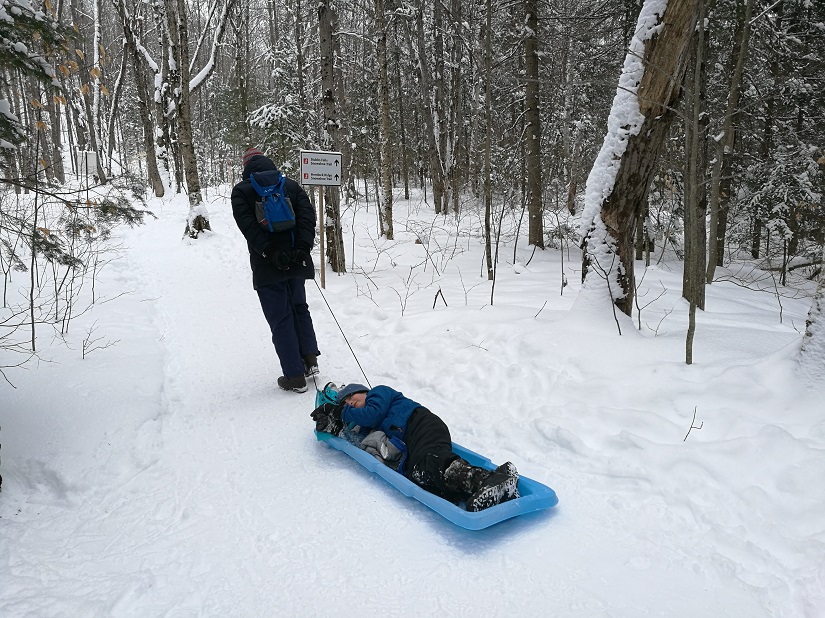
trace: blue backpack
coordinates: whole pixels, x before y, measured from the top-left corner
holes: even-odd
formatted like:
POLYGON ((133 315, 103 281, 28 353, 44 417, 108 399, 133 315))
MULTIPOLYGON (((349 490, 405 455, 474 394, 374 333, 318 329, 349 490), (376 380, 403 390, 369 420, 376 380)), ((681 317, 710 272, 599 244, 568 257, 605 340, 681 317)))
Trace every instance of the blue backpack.
POLYGON ((284 193, 285 177, 278 171, 278 181, 273 185, 263 187, 255 180, 254 174, 250 174, 250 183, 260 198, 256 203, 256 217, 261 226, 272 232, 288 231, 295 227, 295 216, 291 201, 284 193))

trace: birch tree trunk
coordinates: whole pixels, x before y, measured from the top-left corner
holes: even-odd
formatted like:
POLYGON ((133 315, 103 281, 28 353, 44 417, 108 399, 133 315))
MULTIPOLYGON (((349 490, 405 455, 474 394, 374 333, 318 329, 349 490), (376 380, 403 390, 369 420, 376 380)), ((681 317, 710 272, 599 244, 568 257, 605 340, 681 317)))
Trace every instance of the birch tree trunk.
POLYGON ((538 0, 525 0, 526 30, 524 45, 525 71, 525 92, 526 152, 529 236, 529 244, 544 249, 543 224, 541 157, 541 128, 539 105, 539 83, 538 28, 538 0))
POLYGON ((197 238, 202 231, 211 229, 208 214, 203 202, 194 146, 191 117, 189 56, 186 5, 184 0, 169 0, 167 7, 167 20, 172 53, 175 63, 174 70, 170 71, 176 90, 176 114, 180 152, 187 189, 189 209, 185 231, 191 238, 197 238))
POLYGON ((410 190, 407 141, 405 115, 406 117, 405 103, 405 99, 403 87, 401 66, 399 38, 397 24, 397 20, 393 22, 394 38, 396 42, 393 51, 395 68, 394 75, 398 96, 398 106, 397 113, 399 132, 400 167, 402 183, 404 187, 404 199, 409 200, 410 194, 410 190))
POLYGON ((152 4, 153 14, 160 52, 158 63, 151 62, 155 74, 153 81, 155 90, 153 99, 154 105, 156 133, 155 138, 155 154, 158 165, 159 174, 165 187, 172 189, 172 169, 170 163, 170 148, 171 134, 170 119, 166 112, 171 108, 170 102, 171 88, 169 82, 169 55, 167 51, 170 47, 165 15, 166 7, 164 3, 158 0, 152 4))
POLYGON ((419 4, 416 14, 416 36, 415 55, 419 71, 419 76, 425 111, 423 115, 425 123, 425 130, 427 146, 427 160, 433 187, 433 199, 434 209, 436 213, 442 212, 443 208, 444 183, 437 138, 438 131, 437 124, 438 112, 436 104, 437 96, 429 70, 430 63, 426 51, 423 12, 423 0, 419 0, 419 4))
POLYGON ((378 97, 380 120, 380 172, 382 187, 382 200, 380 216, 383 222, 383 229, 387 239, 393 240, 392 157, 391 149, 392 139, 389 104, 389 83, 387 61, 387 31, 383 0, 375 0, 376 57, 378 73, 378 97))
MULTIPOLYGON (((94 6, 93 64, 91 85, 92 89, 92 121, 90 129, 93 136, 93 143, 96 144, 98 175, 101 179, 101 183, 105 183, 104 158, 104 150, 100 125, 102 121, 100 106, 100 99, 103 73, 102 58, 101 25, 102 0, 94 0, 94 6)), ((106 169, 110 169, 110 164, 106 162, 106 169)))
POLYGON ((625 314, 631 315, 635 290, 634 261, 634 240, 636 221, 643 212, 658 156, 681 95, 681 87, 699 10, 699 0, 670 0, 663 11, 661 2, 647 0, 642 8, 608 121, 608 133, 588 179, 582 223, 583 241, 583 281, 594 286, 599 279, 605 280, 612 300, 625 314))
MULTIPOLYGON (((76 122, 78 147, 82 150, 90 149, 96 153, 97 164, 96 175, 100 184, 105 184, 106 180, 101 161, 99 145, 97 138, 96 120, 92 112, 92 106, 89 100, 93 88, 98 89, 96 75, 100 73, 97 66, 88 71, 81 71, 78 76, 81 82, 75 101, 74 109, 76 122), (83 74, 88 74, 87 82, 83 83, 83 74)), ((84 22, 84 17, 79 0, 72 0, 70 6, 73 23, 81 32, 84 22)), ((99 19, 92 25, 95 29, 99 28, 99 19)), ((86 56, 85 50, 82 55, 86 56)), ((97 2, 94 8, 97 9, 97 2)))

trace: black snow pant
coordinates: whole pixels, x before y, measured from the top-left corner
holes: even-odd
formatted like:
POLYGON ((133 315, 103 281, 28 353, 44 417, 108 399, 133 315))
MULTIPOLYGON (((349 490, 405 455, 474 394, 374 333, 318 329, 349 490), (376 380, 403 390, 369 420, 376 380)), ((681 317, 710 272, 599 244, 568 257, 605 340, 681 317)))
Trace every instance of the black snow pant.
POLYGON ((466 500, 469 496, 451 490, 445 486, 444 472, 451 463, 460 457, 452 451, 452 443, 449 429, 440 417, 423 407, 419 407, 410 416, 404 438, 407 449, 406 476, 415 483, 428 491, 452 502, 466 500))
POLYGON ((306 300, 305 279, 293 278, 260 287, 257 290, 263 312, 271 330, 273 343, 280 362, 283 375, 290 378, 304 375, 303 355, 320 355, 312 320, 306 300))

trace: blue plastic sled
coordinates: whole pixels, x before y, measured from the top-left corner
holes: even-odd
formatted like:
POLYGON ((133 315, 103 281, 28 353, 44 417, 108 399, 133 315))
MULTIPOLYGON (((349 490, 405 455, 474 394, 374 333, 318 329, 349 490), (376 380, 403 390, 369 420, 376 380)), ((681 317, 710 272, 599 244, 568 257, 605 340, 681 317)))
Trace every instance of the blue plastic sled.
MULTIPOLYGON (((325 433, 315 431, 317 439, 345 453, 357 461, 371 472, 376 474, 407 496, 412 497, 435 511, 454 524, 469 530, 480 530, 505 520, 521 515, 553 507, 558 503, 558 498, 552 489, 534 480, 520 475, 518 486, 520 497, 478 512, 469 512, 452 503, 429 492, 418 486, 401 474, 385 465, 368 453, 344 439, 325 433)), ((453 451, 473 465, 492 470, 496 467, 490 460, 453 442, 453 451)))

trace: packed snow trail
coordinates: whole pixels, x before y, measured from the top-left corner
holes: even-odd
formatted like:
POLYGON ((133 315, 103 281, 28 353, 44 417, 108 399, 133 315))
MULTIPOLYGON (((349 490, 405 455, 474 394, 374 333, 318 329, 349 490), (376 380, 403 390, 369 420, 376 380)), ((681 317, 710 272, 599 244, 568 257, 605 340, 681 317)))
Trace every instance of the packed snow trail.
MULTIPOLYGON (((445 418, 456 440, 496 461, 512 460, 527 475, 556 489, 560 506, 476 532, 461 530, 371 475, 346 456, 315 441, 310 417, 314 396, 277 390, 278 365, 249 275, 246 250, 223 194, 209 204, 214 233, 182 240, 185 199, 151 204, 159 219, 124 234, 124 260, 112 264, 100 278, 103 303, 75 327, 75 342, 94 321, 98 334, 118 343, 78 361, 78 349, 54 346, 54 362, 27 373, 2 407, 4 488, 0 498, 0 614, 4 616, 357 616, 377 610, 387 615, 740 616, 814 616, 822 609, 823 491, 817 484, 825 464, 825 423, 816 424, 814 395, 788 400, 790 347, 796 333, 756 305, 745 329, 729 305, 736 337, 724 327, 724 295, 709 298, 720 308, 696 334, 703 361, 687 371, 680 359, 683 324, 666 320, 652 339, 629 333, 621 338, 570 313, 574 290, 545 301, 535 290, 557 273, 558 263, 544 256, 519 274, 502 272, 494 307, 483 300, 490 289, 466 290, 478 253, 457 256, 464 274, 442 282, 451 305, 432 311, 433 287, 402 288, 411 270, 396 275, 389 261, 404 265, 419 248, 401 241, 366 259, 372 241, 360 243, 355 257, 373 270, 327 279, 326 295, 373 384, 392 384, 445 418), (694 406, 706 425, 684 442, 694 406)), ((361 380, 358 368, 314 284, 306 288, 322 351, 320 380, 361 380)), ((804 320, 804 306, 787 303, 786 319, 804 320)), ((661 278, 675 288, 681 274, 662 271, 661 278)))

